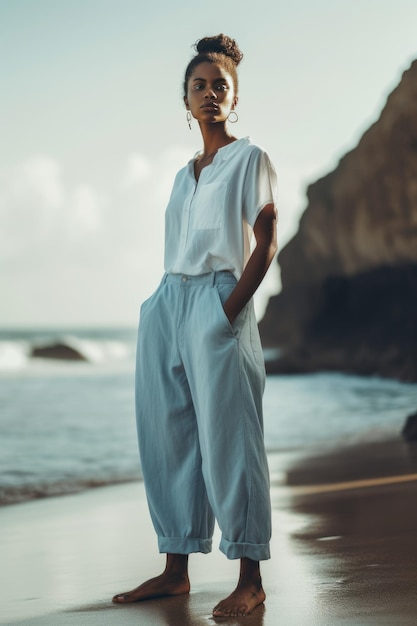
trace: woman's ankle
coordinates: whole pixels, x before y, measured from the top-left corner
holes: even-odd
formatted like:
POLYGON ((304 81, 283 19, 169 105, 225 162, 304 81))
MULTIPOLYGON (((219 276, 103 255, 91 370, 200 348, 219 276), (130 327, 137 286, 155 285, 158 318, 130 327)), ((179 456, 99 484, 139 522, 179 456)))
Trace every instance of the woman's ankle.
POLYGON ((181 578, 188 580, 188 554, 174 554, 168 553, 166 556, 166 564, 164 573, 170 576, 181 578))

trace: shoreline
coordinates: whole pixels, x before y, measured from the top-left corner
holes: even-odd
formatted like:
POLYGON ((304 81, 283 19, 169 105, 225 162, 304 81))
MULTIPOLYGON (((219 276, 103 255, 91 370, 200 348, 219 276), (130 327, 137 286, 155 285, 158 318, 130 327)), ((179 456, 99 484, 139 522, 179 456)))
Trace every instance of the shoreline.
MULTIPOLYGON (((395 442, 395 447, 407 445, 399 438, 399 434, 395 428, 384 430, 378 435, 372 434, 372 438, 348 438, 340 436, 339 438, 320 443, 316 442, 303 446, 297 445, 285 448, 267 448, 267 453, 269 465, 273 464, 275 471, 282 473, 292 472, 291 468, 294 464, 294 460, 308 458, 312 461, 316 457, 328 454, 335 450, 347 450, 356 448, 357 446, 366 447, 370 450, 376 450, 380 447, 384 448, 388 442, 395 442)), ((64 483, 54 483, 28 486, 23 489, 10 490, 3 496, 4 500, 0 502, 0 512, 5 508, 48 500, 64 498, 78 495, 98 489, 129 485, 143 482, 138 459, 138 467, 136 475, 106 480, 95 479, 74 479, 64 483)), ((392 471, 401 471, 401 466, 396 470, 393 464, 392 471)), ((303 480, 309 481, 308 474, 303 480)), ((365 473, 370 470, 363 467, 365 473)))
MULTIPOLYGON (((360 486, 360 480, 393 475, 404 476, 417 471, 416 447, 407 445, 399 439, 373 444, 359 444, 342 447, 268 454, 271 472, 273 515, 272 559, 261 564, 267 599, 265 605, 246 618, 234 618, 226 623, 268 626, 284 623, 289 625, 352 626, 414 624, 417 607, 414 591, 417 580, 413 559, 417 545, 415 529, 417 522, 417 482, 360 486), (330 485, 330 491, 307 491, 321 485, 330 485), (349 489, 340 489, 341 481, 352 483, 349 489)), ((1 624, 10 626, 113 625, 198 626, 216 621, 210 617, 212 606, 234 588, 239 564, 226 559, 217 549, 220 537, 217 528, 211 555, 193 555, 190 559, 191 594, 124 606, 112 605, 111 597, 158 573, 164 564, 164 556, 157 553, 156 539, 149 519, 143 482, 136 482, 102 487, 63 497, 46 498, 0 508, 2 562, 9 565, 0 574, 3 593, 1 624)))

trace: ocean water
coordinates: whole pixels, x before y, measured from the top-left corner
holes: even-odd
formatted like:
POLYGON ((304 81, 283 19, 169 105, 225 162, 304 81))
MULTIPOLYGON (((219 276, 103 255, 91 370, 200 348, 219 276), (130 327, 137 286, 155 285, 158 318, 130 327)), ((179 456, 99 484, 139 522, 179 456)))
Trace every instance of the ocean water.
MULTIPOLYGON (((140 479, 134 412, 134 364, 136 329, 27 330, 0 330, 0 504, 7 504, 45 496, 66 494, 95 486, 140 479), (86 357, 86 361, 67 361, 31 357, 33 346, 44 346, 57 341, 70 346, 86 357)), ((385 379, 324 372, 306 375, 268 376, 264 398, 265 440, 269 451, 283 451, 324 445, 386 438, 400 432, 407 416, 417 410, 417 385, 385 379)))

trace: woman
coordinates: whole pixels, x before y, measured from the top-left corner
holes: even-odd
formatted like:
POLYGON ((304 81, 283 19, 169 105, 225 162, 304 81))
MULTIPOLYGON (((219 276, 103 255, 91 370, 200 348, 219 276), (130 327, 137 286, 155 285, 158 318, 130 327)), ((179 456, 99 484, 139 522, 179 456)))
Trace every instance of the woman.
POLYGON ((167 554, 165 572, 128 592, 117 595, 112 600, 122 603, 189 592, 188 555, 193 552, 209 553, 215 518, 222 532, 220 548, 229 559, 240 559, 240 575, 236 589, 212 610, 215 617, 247 615, 266 598, 261 582, 259 561, 269 558, 270 522, 269 476, 264 445, 261 404, 265 378, 265 370, 252 299, 276 252, 276 175, 266 153, 247 138, 238 139, 229 133, 226 123, 237 119, 238 83, 236 68, 243 56, 235 41, 223 35, 201 39, 196 45, 196 54, 187 67, 184 84, 184 100, 190 129, 192 117, 198 122, 203 138, 204 149, 177 174, 166 212, 165 275, 158 289, 141 307, 137 357, 136 392, 137 424, 142 468, 151 516, 158 537, 159 551, 167 554), (256 244, 250 253, 250 237, 253 230, 256 244))

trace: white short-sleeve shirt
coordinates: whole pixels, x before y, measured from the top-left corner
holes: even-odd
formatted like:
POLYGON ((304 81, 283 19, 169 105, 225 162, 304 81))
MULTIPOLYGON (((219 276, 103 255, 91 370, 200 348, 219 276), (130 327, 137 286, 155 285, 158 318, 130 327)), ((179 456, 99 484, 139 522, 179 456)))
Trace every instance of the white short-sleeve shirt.
POLYGON ((241 138, 219 149, 210 165, 203 168, 197 183, 194 173, 194 158, 177 173, 165 215, 165 272, 198 275, 214 271, 229 270, 239 279, 250 254, 250 243, 254 224, 260 212, 267 204, 276 203, 277 186, 275 170, 266 152, 247 138, 241 138))

